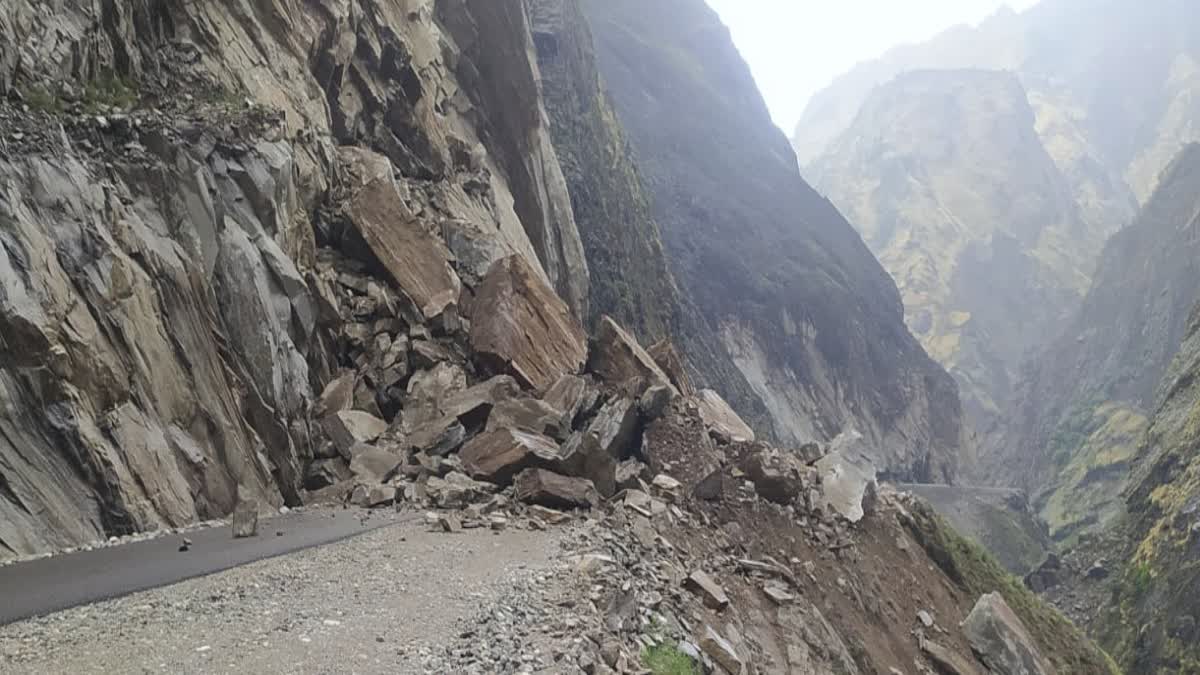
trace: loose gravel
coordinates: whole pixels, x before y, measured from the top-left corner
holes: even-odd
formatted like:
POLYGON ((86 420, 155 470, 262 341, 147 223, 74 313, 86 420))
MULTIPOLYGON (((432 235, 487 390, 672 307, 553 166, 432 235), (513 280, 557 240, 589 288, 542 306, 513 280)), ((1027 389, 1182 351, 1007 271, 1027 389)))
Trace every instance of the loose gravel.
POLYGON ((378 530, 343 542, 259 562, 225 572, 0 628, 0 671, 7 673, 348 673, 533 672, 553 662, 539 635, 553 628, 546 623, 551 613, 536 599, 555 595, 556 561, 561 565, 563 530, 470 530, 452 534, 432 531, 424 523, 409 523, 378 530), (508 639, 503 651, 490 648, 498 628, 508 639))

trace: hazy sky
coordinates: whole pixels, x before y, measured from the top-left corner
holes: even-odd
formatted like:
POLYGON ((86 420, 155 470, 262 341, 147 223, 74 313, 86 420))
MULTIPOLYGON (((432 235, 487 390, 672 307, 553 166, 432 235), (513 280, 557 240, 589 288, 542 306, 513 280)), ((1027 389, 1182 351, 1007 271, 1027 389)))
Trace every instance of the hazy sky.
POLYGON ((778 125, 790 136, 810 96, 858 62, 876 57, 895 45, 925 40, 945 29, 961 23, 976 24, 1005 4, 1019 11, 1035 4, 1037 0, 707 0, 730 28, 740 51, 750 65, 778 125))

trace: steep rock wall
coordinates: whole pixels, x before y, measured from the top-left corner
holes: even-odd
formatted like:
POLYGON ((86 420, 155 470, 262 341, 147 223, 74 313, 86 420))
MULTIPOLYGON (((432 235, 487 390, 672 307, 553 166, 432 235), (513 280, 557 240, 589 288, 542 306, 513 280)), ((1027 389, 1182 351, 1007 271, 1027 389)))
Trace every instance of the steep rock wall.
MULTIPOLYGON (((671 0, 650 4, 622 0, 585 5, 598 46, 600 69, 631 139, 678 285, 694 304, 758 399, 765 405, 774 434, 786 442, 828 439, 854 426, 871 440, 880 467, 887 474, 921 480, 941 480, 953 477, 961 439, 960 411, 955 384, 922 350, 903 324, 903 310, 895 286, 836 209, 802 181, 786 139, 774 127, 749 71, 717 16, 699 0, 671 0)), ((727 383, 691 353, 693 365, 736 406, 727 383)))

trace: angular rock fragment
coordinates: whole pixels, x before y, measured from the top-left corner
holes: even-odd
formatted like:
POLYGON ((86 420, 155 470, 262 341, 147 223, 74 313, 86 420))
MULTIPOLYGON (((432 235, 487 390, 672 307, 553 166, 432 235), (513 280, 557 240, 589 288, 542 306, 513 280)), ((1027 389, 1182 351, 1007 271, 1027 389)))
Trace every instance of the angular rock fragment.
POLYGON ((350 195, 342 209, 348 222, 355 228, 378 262, 388 273, 397 286, 428 319, 437 316, 449 305, 458 301, 461 290, 461 282, 449 263, 452 256, 442 241, 427 230, 405 203, 393 179, 393 167, 386 157, 358 147, 344 146, 338 150, 338 159, 348 180, 350 195))
POLYGON ((509 428, 539 434, 559 440, 565 440, 569 429, 562 412, 545 402, 530 398, 513 398, 499 402, 494 406, 488 419, 487 430, 509 428))
POLYGON ((319 490, 336 484, 353 476, 343 458, 339 458, 322 459, 316 460, 311 463, 306 471, 304 485, 305 489, 312 491, 319 490))
POLYGON ((730 442, 752 442, 756 439, 753 431, 724 400, 721 396, 711 389, 703 389, 695 398, 700 415, 706 426, 717 438, 730 442))
POLYGON ((928 640, 921 640, 920 647, 934 665, 937 671, 951 675, 987 675, 973 661, 942 645, 928 640))
POLYGON ((475 478, 502 485, 508 485, 516 475, 527 468, 553 466, 560 458, 558 444, 548 437, 510 429, 500 429, 486 432, 468 442, 459 453, 468 474, 475 478))
POLYGON ((314 419, 321 420, 332 414, 349 409, 352 403, 355 384, 355 373, 347 372, 330 381, 325 387, 313 406, 312 415, 314 419))
POLYGON ((462 530, 461 522, 458 517, 452 514, 443 514, 436 515, 437 524, 443 532, 450 533, 456 533, 462 530))
POLYGON ((648 466, 636 459, 628 459, 618 464, 615 475, 616 490, 632 490, 640 488, 642 481, 648 481, 652 479, 648 466))
POLYGON ((441 363, 453 361, 454 356, 448 349, 436 343, 425 340, 413 340, 409 349, 409 359, 413 369, 432 369, 441 363))
POLYGON ((558 510, 535 504, 529 508, 529 514, 539 521, 548 525, 558 525, 566 523, 572 519, 571 515, 558 510))
POLYGON ((802 477, 808 471, 800 460, 785 452, 777 450, 764 444, 754 444, 743 456, 738 466, 754 485, 756 493, 762 498, 777 504, 785 505, 790 504, 803 495, 808 486, 802 477))
POLYGON ((725 609, 730 602, 725 590, 703 570, 696 570, 685 580, 684 585, 686 589, 698 595, 706 606, 717 611, 725 609))
POLYGON ((675 390, 668 377, 636 340, 610 317, 604 315, 600 322, 589 360, 589 369, 605 382, 621 388, 630 396, 639 397, 647 388, 662 385, 675 390))
POLYGON ((825 456, 826 452, 818 443, 806 443, 795 450, 796 456, 807 465, 811 466, 825 456))
POLYGON ((366 505, 371 508, 376 508, 391 505, 395 502, 397 494, 396 488, 388 485, 378 485, 373 487, 369 490, 366 505))
POLYGON ((674 345, 669 339, 663 339, 651 346, 647 351, 657 365, 668 377, 671 383, 682 396, 690 398, 696 394, 696 390, 692 382, 681 357, 674 345))
POLYGON ((983 663, 996 675, 1050 675, 1055 671, 1042 656, 1025 626, 999 593, 990 593, 981 597, 963 624, 963 629, 973 649, 983 663))
POLYGON ((874 503, 876 492, 876 472, 863 451, 855 449, 858 442, 853 438, 862 439, 856 432, 846 432, 838 438, 847 437, 842 443, 835 440, 835 449, 816 463, 821 479, 820 503, 823 508, 831 510, 852 522, 859 522, 874 503))
POLYGON ((257 535, 258 529, 259 508, 257 500, 246 498, 239 498, 239 502, 235 508, 232 518, 232 534, 235 539, 253 537, 257 535))
POLYGON ((381 484, 389 480, 396 474, 402 461, 400 457, 387 451, 368 445, 359 445, 354 448, 350 465, 350 471, 358 481, 369 486, 381 484))
POLYGON ((720 498, 724 489, 724 471, 719 468, 712 471, 705 477, 696 484, 692 491, 693 496, 699 499, 707 501, 713 501, 720 498))
POLYGON ((744 670, 743 661, 732 644, 712 627, 706 626, 704 632, 699 641, 699 645, 702 651, 726 672, 730 675, 740 675, 744 670))
POLYGON ((644 392, 639 400, 639 409, 643 418, 647 423, 658 419, 666 413, 675 397, 675 392, 671 387, 664 385, 657 385, 649 388, 644 392))
POLYGON ((548 507, 569 509, 578 508, 589 508, 599 504, 600 497, 593 483, 586 479, 566 477, 543 469, 527 469, 516 476, 514 483, 517 499, 524 502, 548 507))
POLYGON ((491 498, 497 487, 493 484, 474 480, 461 472, 450 472, 444 478, 436 477, 430 477, 425 484, 425 491, 431 502, 440 508, 451 509, 461 509, 473 504, 484 502, 491 498))
POLYGON ((525 385, 539 392, 547 390, 564 374, 578 373, 587 359, 587 341, 582 326, 566 305, 538 275, 522 256, 514 255, 495 262, 482 282, 472 303, 470 343, 483 365, 492 372, 512 374, 525 385))
POLYGON ((372 442, 379 438, 388 428, 388 424, 370 413, 354 410, 341 410, 323 419, 321 423, 326 433, 336 446, 343 457, 350 458, 352 449, 359 444, 372 442))
POLYGON ((792 602, 797 598, 786 587, 778 583, 769 583, 763 586, 763 592, 774 604, 782 606, 792 602))
POLYGON ((588 380, 576 375, 564 375, 556 381, 544 395, 543 400, 552 407, 562 412, 568 426, 574 427, 577 420, 582 416, 590 413, 594 408, 599 396, 598 390, 589 384, 588 380))
POLYGON ((632 399, 616 397, 603 406, 584 431, 572 435, 563 446, 561 467, 564 472, 592 480, 605 498, 616 492, 616 470, 619 461, 633 453, 636 445, 639 427, 636 406, 632 399))
POLYGON ((422 453, 432 456, 446 456, 458 450, 464 443, 466 439, 466 429, 457 417, 451 416, 446 416, 436 420, 426 423, 405 436, 402 445, 408 452, 417 453, 422 453))

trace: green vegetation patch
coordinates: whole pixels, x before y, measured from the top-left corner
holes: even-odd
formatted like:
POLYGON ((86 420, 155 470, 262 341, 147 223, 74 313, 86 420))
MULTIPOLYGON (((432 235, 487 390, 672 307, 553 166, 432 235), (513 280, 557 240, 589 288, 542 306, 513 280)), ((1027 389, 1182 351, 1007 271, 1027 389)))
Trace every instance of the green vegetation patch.
POLYGON ((646 649, 643 653, 643 662, 653 675, 699 675, 699 671, 690 657, 673 645, 665 644, 646 649))
POLYGON ((924 503, 918 501, 911 512, 912 517, 906 524, 934 562, 973 599, 992 592, 999 592, 1024 623, 1037 642, 1044 656, 1051 661, 1059 672, 1119 675, 1120 671, 1112 660, 1067 619, 1041 600, 1006 570, 980 546, 959 535, 951 526, 924 503))

